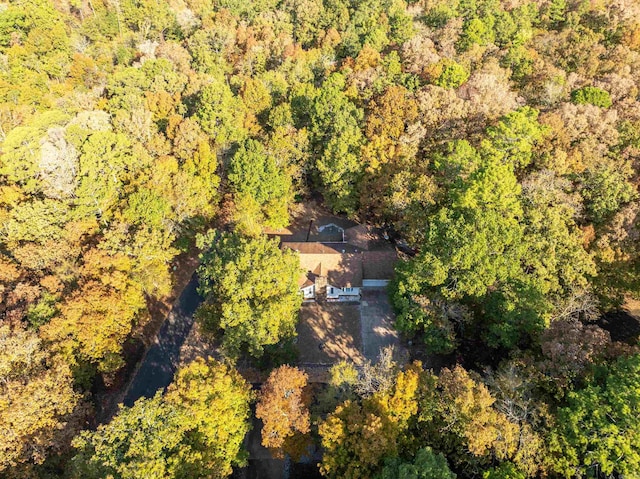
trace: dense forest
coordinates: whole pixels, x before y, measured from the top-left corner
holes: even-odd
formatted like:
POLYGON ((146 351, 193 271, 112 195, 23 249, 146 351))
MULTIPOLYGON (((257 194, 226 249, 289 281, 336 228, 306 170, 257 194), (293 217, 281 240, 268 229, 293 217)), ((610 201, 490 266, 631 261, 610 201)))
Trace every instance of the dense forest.
POLYGON ((263 421, 263 443, 278 457, 299 457, 311 442, 322 447, 321 475, 335 479, 487 479, 640 477, 640 351, 635 344, 616 342, 594 321, 640 295, 639 165, 640 157, 640 4, 635 0, 302 0, 13 0, 0 4, 0 476, 10 478, 224 478, 247 462, 243 441, 254 413, 263 421), (264 229, 286 227, 293 207, 313 195, 337 213, 383 228, 414 252, 399 262, 389 292, 402 336, 424 354, 454 355, 458 363, 434 372, 416 361, 402 368, 387 356, 363 369, 344 362, 334 366, 325 390, 311 394, 306 373, 292 364, 274 368, 258 393, 234 368, 238 356, 262 358, 292 337, 301 300, 296 287, 297 257, 263 235, 264 229), (179 371, 167 392, 120 409, 109 422, 96 426, 93 389, 97 381, 107 384, 127 362, 123 347, 149 320, 148 304, 172 292, 174 259, 201 249, 201 293, 213 299, 196 313, 204 328, 220 339, 223 359, 197 360, 179 371))

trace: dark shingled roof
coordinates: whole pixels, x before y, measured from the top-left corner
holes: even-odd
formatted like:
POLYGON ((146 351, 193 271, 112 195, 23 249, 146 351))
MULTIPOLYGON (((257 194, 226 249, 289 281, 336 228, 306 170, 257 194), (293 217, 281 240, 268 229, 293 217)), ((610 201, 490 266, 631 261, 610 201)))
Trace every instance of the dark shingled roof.
POLYGON ((365 251, 363 254, 363 279, 392 279, 394 275, 394 266, 398 259, 397 254, 395 250, 384 250, 380 251, 365 251))
POLYGON ((356 225, 356 226, 349 228, 345 230, 345 241, 348 243, 363 249, 369 249, 369 242, 374 240, 374 236, 373 232, 371 228, 365 225, 356 225))

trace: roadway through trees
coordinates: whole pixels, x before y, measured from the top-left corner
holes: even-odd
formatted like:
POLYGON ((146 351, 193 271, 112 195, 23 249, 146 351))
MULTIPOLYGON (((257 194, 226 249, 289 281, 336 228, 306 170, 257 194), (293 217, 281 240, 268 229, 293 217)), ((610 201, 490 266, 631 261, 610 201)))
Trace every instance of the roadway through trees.
POLYGON ((151 397, 159 390, 164 390, 172 381, 179 364, 180 351, 193 326, 195 320, 194 313, 203 300, 197 292, 198 281, 195 273, 180 295, 157 335, 153 344, 148 350, 133 377, 125 395, 124 402, 125 406, 132 406, 135 401, 142 397, 151 397))

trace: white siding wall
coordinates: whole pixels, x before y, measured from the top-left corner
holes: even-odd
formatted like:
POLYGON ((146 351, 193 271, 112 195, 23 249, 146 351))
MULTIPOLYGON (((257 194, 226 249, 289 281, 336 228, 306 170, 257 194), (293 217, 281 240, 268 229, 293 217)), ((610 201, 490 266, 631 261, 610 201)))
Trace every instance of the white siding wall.
POLYGON ((357 297, 360 293, 360 288, 345 288, 343 289, 335 287, 331 285, 327 285, 327 299, 336 299, 342 296, 352 296, 357 297))
POLYGON ((363 280, 363 287, 384 287, 388 285, 390 281, 391 280, 381 279, 367 279, 363 280))

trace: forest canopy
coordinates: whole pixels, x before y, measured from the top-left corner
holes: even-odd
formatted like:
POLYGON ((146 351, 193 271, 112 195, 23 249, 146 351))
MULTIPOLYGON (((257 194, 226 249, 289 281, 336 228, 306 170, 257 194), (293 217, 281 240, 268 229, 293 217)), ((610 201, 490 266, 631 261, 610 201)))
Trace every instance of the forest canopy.
POLYGON ((263 233, 288 227, 293 209, 312 198, 339 215, 380 228, 403 250, 389 293, 399 333, 421 356, 444 355, 458 363, 434 372, 421 365, 334 369, 325 392, 310 400, 306 374, 293 364, 273 373, 258 397, 260 415, 275 435, 264 442, 277 454, 297 454, 311 440, 325 449, 320 472, 335 478, 463 478, 594 477, 637 473, 640 426, 634 413, 639 403, 637 337, 623 345, 593 321, 640 298, 639 185, 640 135, 640 3, 625 0, 0 0, 0 475, 10 477, 226 477, 247 458, 240 444, 249 427, 252 392, 234 367, 239 357, 265 358, 294 344, 300 298, 298 258, 263 233), (147 341, 157 306, 171 296, 178 282, 177 264, 185 257, 199 261, 200 291, 207 299, 197 314, 202 329, 220 344, 221 360, 198 360, 181 368, 168 392, 119 410, 110 423, 96 425, 97 389, 115 387, 132 365, 131 345, 147 341), (280 423, 272 415, 294 410, 293 420, 280 423), (291 392, 281 385, 290 376, 297 384, 291 392), (215 414, 228 414, 230 422, 216 422, 215 414))

